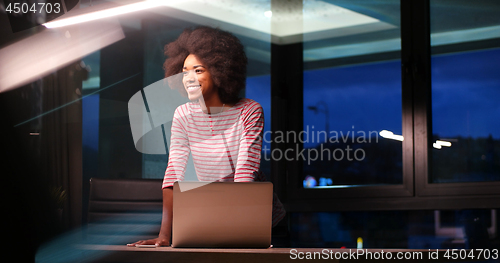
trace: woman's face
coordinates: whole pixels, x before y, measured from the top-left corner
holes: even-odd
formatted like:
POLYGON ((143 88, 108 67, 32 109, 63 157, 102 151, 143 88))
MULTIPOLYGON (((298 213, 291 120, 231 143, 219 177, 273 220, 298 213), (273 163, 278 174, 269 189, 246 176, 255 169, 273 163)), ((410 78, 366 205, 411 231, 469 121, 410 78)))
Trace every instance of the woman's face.
POLYGON ((218 96, 216 89, 214 86, 212 78, 210 73, 201 61, 194 55, 190 54, 184 61, 183 70, 183 83, 188 95, 189 99, 192 100, 199 99, 202 94, 205 101, 210 100, 214 96, 218 96))

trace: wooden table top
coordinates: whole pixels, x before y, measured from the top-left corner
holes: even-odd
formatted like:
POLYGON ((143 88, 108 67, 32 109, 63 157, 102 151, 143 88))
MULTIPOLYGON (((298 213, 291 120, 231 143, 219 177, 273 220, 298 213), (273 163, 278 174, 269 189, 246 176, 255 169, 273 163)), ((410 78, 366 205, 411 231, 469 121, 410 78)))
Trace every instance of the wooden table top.
POLYGON ((363 249, 349 248, 345 249, 337 248, 278 248, 256 249, 230 248, 179 248, 165 247, 145 248, 129 247, 125 245, 80 245, 76 248, 83 253, 90 262, 198 262, 295 262, 299 260, 330 262, 385 262, 388 258, 392 262, 405 262, 410 261, 417 262, 445 262, 474 261, 478 258, 473 259, 469 258, 465 260, 446 258, 446 253, 451 256, 451 250, 442 249, 438 250, 434 249, 363 249))

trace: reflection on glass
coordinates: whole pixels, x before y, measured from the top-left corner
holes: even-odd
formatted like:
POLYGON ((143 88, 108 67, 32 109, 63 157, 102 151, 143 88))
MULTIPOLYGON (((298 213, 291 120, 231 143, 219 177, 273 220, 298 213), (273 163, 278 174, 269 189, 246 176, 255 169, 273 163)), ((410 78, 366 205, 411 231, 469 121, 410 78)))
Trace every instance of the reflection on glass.
POLYGON ((337 248, 341 247, 356 248, 358 239, 362 237, 363 247, 368 248, 432 249, 470 249, 474 248, 487 249, 497 248, 498 226, 497 209, 475 209, 471 210, 432 210, 341 212, 297 213, 291 213, 291 246, 298 248, 302 247, 337 248))
POLYGON ((500 77, 497 72, 500 64, 496 58, 500 56, 500 44, 486 44, 492 39, 500 37, 500 20, 497 15, 500 10, 500 3, 491 0, 489 5, 483 5, 472 8, 473 3, 463 2, 451 6, 447 1, 433 0, 431 4, 431 42, 433 54, 432 59, 432 139, 433 147, 431 151, 432 161, 432 171, 428 179, 430 183, 478 182, 487 181, 500 181, 500 106, 497 101, 500 96, 500 77))
POLYGON ((389 129, 401 135, 401 105, 400 70, 399 61, 394 62, 383 62, 375 64, 314 70, 304 72, 304 155, 304 187, 337 187, 343 185, 401 184, 402 180, 402 140, 394 140, 395 134, 387 129, 389 129), (313 177, 317 184, 308 183, 313 177), (385 135, 390 132, 393 137, 385 135))
MULTIPOLYGON (((401 87, 400 56, 401 45, 399 23, 399 1, 386 1, 383 5, 375 6, 371 3, 366 3, 339 1, 328 1, 328 3, 339 7, 337 12, 345 18, 346 24, 338 23, 321 38, 313 38, 306 34, 304 40, 304 129, 303 188, 339 188, 402 183, 402 139, 396 141, 394 136, 402 134, 402 110, 401 87), (390 132, 393 136, 385 136, 390 132)), ((314 17, 304 14, 304 28, 314 23, 314 17)))
POLYGON ((500 49, 488 50, 437 56, 432 57, 433 78, 432 82, 433 110, 433 135, 434 147, 432 151, 432 174, 428 180, 432 183, 473 182, 486 181, 500 181, 500 107, 497 100, 500 96, 500 78, 496 72, 500 64, 491 57, 500 56, 500 49))

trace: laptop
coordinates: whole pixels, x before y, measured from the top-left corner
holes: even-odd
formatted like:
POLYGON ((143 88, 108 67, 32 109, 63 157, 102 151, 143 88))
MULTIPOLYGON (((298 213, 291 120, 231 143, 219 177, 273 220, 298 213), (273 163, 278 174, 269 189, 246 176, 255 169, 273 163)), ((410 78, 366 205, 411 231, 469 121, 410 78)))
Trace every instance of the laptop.
POLYGON ((190 182, 183 181, 174 183, 173 192, 172 247, 181 248, 268 248, 271 244, 272 212, 273 186, 271 182, 190 182))

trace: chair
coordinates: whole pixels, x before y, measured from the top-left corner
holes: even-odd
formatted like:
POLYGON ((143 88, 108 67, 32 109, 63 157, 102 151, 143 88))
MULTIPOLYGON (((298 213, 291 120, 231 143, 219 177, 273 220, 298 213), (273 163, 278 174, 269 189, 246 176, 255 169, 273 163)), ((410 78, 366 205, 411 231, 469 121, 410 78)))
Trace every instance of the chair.
POLYGON ((157 238, 160 229, 162 206, 162 179, 108 179, 90 178, 90 184, 88 220, 88 228, 86 232, 86 242, 92 244, 125 244, 137 241, 142 239, 157 238))

